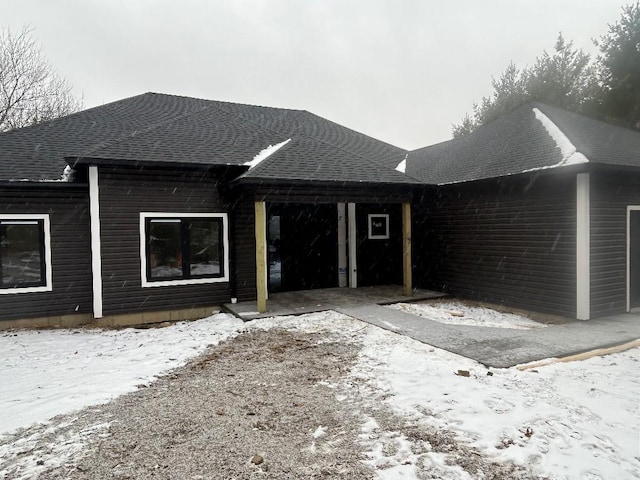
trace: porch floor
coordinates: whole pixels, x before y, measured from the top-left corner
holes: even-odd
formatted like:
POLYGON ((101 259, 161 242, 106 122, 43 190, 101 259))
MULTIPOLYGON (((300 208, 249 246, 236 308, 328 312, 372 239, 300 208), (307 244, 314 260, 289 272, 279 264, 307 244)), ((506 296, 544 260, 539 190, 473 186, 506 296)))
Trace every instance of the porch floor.
POLYGON ((257 305, 255 301, 224 304, 222 309, 246 321, 276 316, 289 315, 297 315, 321 311, 375 304, 381 305, 402 302, 411 302, 429 299, 442 298, 449 295, 443 293, 419 289, 414 289, 411 296, 403 295, 403 286, 391 285, 381 286, 350 288, 333 288, 271 293, 267 302, 267 310, 264 314, 257 311, 257 305))

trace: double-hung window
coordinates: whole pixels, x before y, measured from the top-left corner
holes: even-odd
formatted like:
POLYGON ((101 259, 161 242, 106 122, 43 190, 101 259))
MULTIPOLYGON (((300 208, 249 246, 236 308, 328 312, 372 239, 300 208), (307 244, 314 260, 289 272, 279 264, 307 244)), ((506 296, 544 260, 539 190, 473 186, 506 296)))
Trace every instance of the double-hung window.
POLYGON ((159 213, 141 213, 141 245, 142 283, 143 287, 219 282, 228 280, 227 214, 181 214, 159 213))
POLYGON ((52 287, 51 276, 51 261, 49 215, 1 215, 0 220, 0 294, 23 293, 51 291, 52 287))

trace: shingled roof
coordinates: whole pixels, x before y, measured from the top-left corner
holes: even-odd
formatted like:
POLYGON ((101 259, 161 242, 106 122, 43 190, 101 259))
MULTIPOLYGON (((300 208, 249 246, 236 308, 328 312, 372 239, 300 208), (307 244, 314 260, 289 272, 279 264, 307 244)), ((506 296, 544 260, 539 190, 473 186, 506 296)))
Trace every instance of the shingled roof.
POLYGON ((640 167, 640 132, 618 127, 571 112, 539 103, 529 103, 507 114, 467 135, 445 142, 415 150, 408 154, 406 173, 426 183, 437 185, 500 177, 585 163, 640 167))
POLYGON ((294 161, 288 155, 281 168, 271 161, 267 172, 264 168, 255 170, 273 178, 304 179, 312 171, 316 171, 315 179, 360 182, 363 178, 384 180, 388 174, 392 183, 411 178, 392 170, 406 156, 406 151, 334 123, 305 111, 248 105, 152 93, 147 93, 33 126, 0 134, 0 180, 58 180, 67 163, 132 163, 216 165, 243 165, 266 147, 290 138, 296 138, 295 146, 289 153, 298 155, 294 161), (378 173, 361 174, 367 169, 378 173), (353 177, 345 177, 350 171, 353 177))

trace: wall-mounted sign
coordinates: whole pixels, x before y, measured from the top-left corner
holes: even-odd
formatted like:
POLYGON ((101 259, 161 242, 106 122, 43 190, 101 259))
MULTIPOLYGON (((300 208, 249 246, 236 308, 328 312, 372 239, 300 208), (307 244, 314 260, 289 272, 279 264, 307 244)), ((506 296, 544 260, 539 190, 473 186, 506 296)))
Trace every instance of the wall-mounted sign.
POLYGON ((368 239, 389 239, 389 214, 368 214, 368 239))

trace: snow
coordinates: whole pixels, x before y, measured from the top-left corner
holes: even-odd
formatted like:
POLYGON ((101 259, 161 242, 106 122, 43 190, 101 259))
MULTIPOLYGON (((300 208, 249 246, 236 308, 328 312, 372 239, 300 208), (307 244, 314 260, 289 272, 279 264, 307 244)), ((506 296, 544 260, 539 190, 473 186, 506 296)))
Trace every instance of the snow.
MULTIPOLYGON (((370 402, 376 407, 383 403, 406 420, 454 432, 456 437, 500 462, 511 461, 528 466, 538 478, 560 480, 579 479, 640 479, 639 439, 640 429, 640 348, 573 363, 558 363, 523 371, 516 368, 488 370, 477 362, 333 312, 323 312, 293 317, 274 317, 246 324, 222 313, 194 322, 180 323, 164 328, 109 330, 73 330, 11 331, 0 334, 0 411, 0 434, 91 405, 99 404, 153 380, 158 375, 180 365, 204 349, 247 329, 285 328, 313 333, 332 332, 363 346, 356 363, 345 384, 362 385, 354 380, 364 381, 371 388, 370 402), (469 377, 455 375, 458 370, 468 370, 469 377)), ((360 434, 368 459, 380 479, 417 478, 416 464, 430 465, 444 479, 472 478, 457 465, 450 465, 445 454, 429 450, 425 453, 411 451, 411 441, 398 431, 385 431, 373 417, 363 415, 360 434)), ((527 324, 529 320, 506 317, 486 309, 465 307, 457 303, 441 303, 441 313, 427 312, 430 317, 467 322, 469 328, 495 321, 510 329, 527 324), (446 319, 447 310, 464 315, 446 319)), ((69 438, 54 447, 61 462, 82 446, 83 438, 69 438)), ((26 451, 30 438, 24 438, 0 449, 0 456, 7 452, 26 451)), ((314 440, 326 435, 326 427, 320 426, 310 435, 314 440)), ((96 425, 94 435, 107 426, 96 425)))
POLYGON ((250 170, 255 167, 267 158, 276 152, 290 141, 292 140, 290 138, 280 143, 275 145, 270 145, 261 151, 250 161, 244 163, 244 165, 248 166, 250 170))
MULTIPOLYGON (((623 479, 640 478, 640 461, 638 457, 638 436, 640 432, 640 349, 578 362, 553 364, 534 371, 521 371, 516 368, 493 370, 489 376, 485 367, 472 360, 420 343, 384 330, 371 328, 359 363, 352 375, 365 377, 387 395, 384 401, 402 415, 426 422, 438 428, 454 430, 458 437, 501 461, 510 461, 529 466, 542 478, 565 480, 581 478, 600 479, 610 478, 623 479), (470 377, 454 375, 458 369, 469 370, 470 377), (527 428, 532 429, 530 437, 526 436, 527 428)), ((454 471, 444 478, 461 478, 454 471)), ((404 477, 416 478, 415 474, 404 477)))
POLYGON ((539 120, 549 135, 555 142, 561 153, 562 158, 560 162, 554 165, 525 170, 524 172, 528 172, 547 169, 579 164, 589 163, 589 160, 581 153, 577 151, 577 149, 561 130, 543 113, 537 108, 533 108, 536 119, 539 120))
POLYGON ((406 168, 408 153, 403 160, 396 166, 395 170, 401 173, 405 174, 406 172, 406 168))
POLYGON ((223 314, 218 314, 199 321, 178 323, 165 328, 108 330, 72 329, 4 332, 0 336, 0 412, 0 435, 37 422, 45 422, 56 415, 71 412, 87 406, 103 403, 119 395, 135 390, 138 385, 150 383, 159 375, 184 363, 201 352, 209 345, 214 345, 236 333, 244 325, 242 321, 223 314))
POLYGON ((442 323, 447 324, 528 330, 528 329, 543 328, 546 326, 522 316, 509 313, 505 313, 486 308, 469 306, 460 302, 455 302, 447 301, 445 302, 432 302, 421 304, 413 304, 401 303, 388 305, 388 308, 396 309, 442 323))

